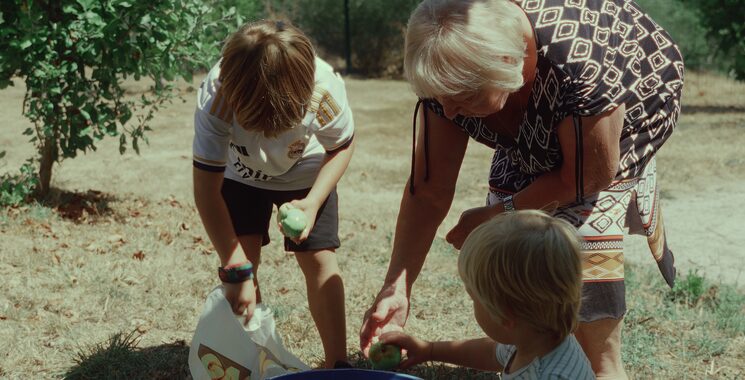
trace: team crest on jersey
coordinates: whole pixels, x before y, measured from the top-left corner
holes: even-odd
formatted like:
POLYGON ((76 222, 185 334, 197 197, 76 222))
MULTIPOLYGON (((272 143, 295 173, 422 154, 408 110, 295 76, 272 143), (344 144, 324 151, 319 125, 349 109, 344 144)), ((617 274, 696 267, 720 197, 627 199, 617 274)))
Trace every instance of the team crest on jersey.
POLYGON ((288 157, 291 159, 297 159, 301 157, 303 153, 306 146, 306 143, 301 140, 297 140, 288 146, 288 157))

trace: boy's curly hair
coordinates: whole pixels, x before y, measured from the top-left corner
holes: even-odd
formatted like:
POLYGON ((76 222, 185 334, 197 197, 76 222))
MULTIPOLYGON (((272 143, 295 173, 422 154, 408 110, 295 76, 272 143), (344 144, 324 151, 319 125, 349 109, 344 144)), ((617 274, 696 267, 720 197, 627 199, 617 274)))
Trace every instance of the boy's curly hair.
POLYGON ((500 214, 476 228, 467 238, 461 250, 458 262, 458 269, 467 289, 484 307, 495 322, 503 321, 508 315, 532 326, 538 331, 553 334, 562 340, 576 329, 581 297, 582 276, 579 235, 574 227, 566 221, 552 217, 544 212, 535 210, 524 210, 500 214))
POLYGON ((315 82, 315 54, 311 42, 300 30, 286 21, 264 20, 244 25, 227 39, 223 47, 220 68, 221 90, 228 104, 234 112, 237 123, 244 129, 262 131, 266 137, 273 137, 293 127, 301 122, 313 93, 315 82))

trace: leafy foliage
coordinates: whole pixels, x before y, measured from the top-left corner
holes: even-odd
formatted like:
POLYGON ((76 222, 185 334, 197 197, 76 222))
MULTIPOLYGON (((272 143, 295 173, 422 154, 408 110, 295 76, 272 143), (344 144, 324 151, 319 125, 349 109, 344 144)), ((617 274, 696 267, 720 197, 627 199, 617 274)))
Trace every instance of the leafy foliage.
POLYGON ((684 58, 687 69, 709 69, 713 68, 711 60, 715 50, 706 38, 706 30, 696 9, 684 6, 679 0, 636 0, 639 5, 652 19, 666 30, 677 44, 684 58))
POLYGON ((706 29, 707 35, 713 42, 719 57, 723 59, 738 79, 745 80, 745 11, 745 0, 680 0, 683 7, 689 6, 695 9, 706 29))
MULTIPOLYGON (((33 160, 29 160, 20 167, 20 174, 14 175, 6 174, 0 177, 0 207, 15 206, 26 202, 36 186, 37 186, 38 180, 34 172, 33 160)), ((5 154, 2 151, 0 158, 5 154)))
POLYGON ((148 123, 160 107, 173 99, 172 82, 180 78, 190 79, 195 70, 206 67, 218 54, 214 42, 203 37, 207 34, 224 36, 235 17, 235 9, 227 9, 219 16, 214 16, 211 4, 196 0, 169 0, 145 2, 122 0, 60 0, 45 2, 22 0, 8 0, 0 5, 0 89, 13 84, 12 78, 18 76, 25 80, 26 90, 22 112, 35 126, 23 132, 35 145, 39 153, 40 193, 48 191, 53 163, 96 148, 96 143, 107 136, 119 136, 121 154, 127 149, 128 143, 138 153, 140 140, 147 142, 148 123), (151 78, 152 90, 135 99, 126 96, 122 81, 131 77, 136 80, 151 78))
MULTIPOLYGON (((381 0, 377 1, 349 0, 349 9, 352 65, 355 72, 366 75, 399 74, 402 70, 404 35, 406 25, 409 15, 421 0, 381 0)), ((273 0, 266 13, 284 15, 289 18, 315 40, 316 47, 326 54, 338 57, 345 57, 345 37, 344 0, 273 0)))

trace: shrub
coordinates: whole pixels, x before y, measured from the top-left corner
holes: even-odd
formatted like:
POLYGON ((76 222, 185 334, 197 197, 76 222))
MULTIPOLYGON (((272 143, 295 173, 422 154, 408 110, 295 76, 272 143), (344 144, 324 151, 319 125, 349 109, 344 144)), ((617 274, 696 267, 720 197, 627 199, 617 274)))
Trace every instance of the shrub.
MULTIPOLYGON (((160 106, 173 99, 172 82, 181 77, 190 80, 192 72, 208 65, 216 55, 215 46, 204 36, 224 34, 214 32, 230 25, 232 8, 224 17, 214 17, 212 4, 199 0, 167 0, 146 2, 122 0, 97 1, 91 0, 52 0, 45 2, 22 0, 4 0, 0 6, 0 89, 13 84, 11 77, 18 76, 25 80, 26 90, 22 112, 34 125, 23 132, 37 148, 38 180, 35 185, 39 196, 48 194, 54 163, 96 148, 96 142, 107 136, 119 136, 121 154, 125 151, 129 141, 133 149, 139 153, 139 143, 149 129, 148 124, 160 106), (152 79, 152 90, 135 100, 125 96, 122 81, 130 77, 138 80, 143 77, 152 79)), ((12 183, 6 178, 3 189, 12 183)))

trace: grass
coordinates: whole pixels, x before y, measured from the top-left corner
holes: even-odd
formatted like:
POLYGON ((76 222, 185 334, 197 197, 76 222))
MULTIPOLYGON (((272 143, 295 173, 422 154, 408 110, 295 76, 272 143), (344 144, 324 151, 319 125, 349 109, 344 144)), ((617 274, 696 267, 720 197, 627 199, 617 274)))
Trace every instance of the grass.
MULTIPOLYGON (((725 378, 738 378, 745 375, 741 364, 745 357, 745 294, 729 286, 710 284, 705 278, 694 272, 680 278, 674 290, 669 290, 654 272, 633 265, 627 272, 627 284, 629 292, 629 311, 625 320, 623 357, 630 375, 634 378, 704 378, 715 375, 725 378)), ((127 334, 117 333, 104 342, 79 351, 74 360, 76 364, 63 376, 67 379, 165 379, 184 378, 188 372, 187 366, 188 348, 182 340, 144 349, 137 347, 141 334, 134 331, 127 334)), ((426 363, 404 372, 427 379, 495 379, 495 374, 453 367, 439 363, 426 363)), ((360 353, 353 350, 350 354, 355 367, 369 369, 370 365, 360 353)), ((275 317, 280 324, 287 321, 287 306, 275 308, 275 317)))
POLYGON ((143 349, 137 346, 141 336, 136 330, 127 334, 118 333, 109 338, 105 343, 95 345, 78 352, 74 360, 76 364, 64 375, 65 379, 74 380, 97 379, 125 380, 134 379, 182 379, 187 377, 189 372, 186 360, 189 348, 184 341, 180 341, 155 347, 151 347, 143 349))
MULTIPOLYGON (((134 378, 183 378, 189 344, 207 293, 218 283, 214 271, 218 263, 192 202, 190 154, 194 97, 188 103, 164 108, 155 120, 149 146, 140 156, 118 156, 117 141, 102 140, 98 149, 56 168, 53 195, 43 203, 0 210, 0 341, 0 378, 112 378, 117 373, 134 378)), ((733 211, 743 203, 730 185, 745 178, 745 165, 726 164, 740 158, 745 139, 745 102, 740 101, 745 85, 693 74, 687 76, 687 103, 693 107, 659 155, 658 169, 665 194, 666 207, 671 248, 685 258, 678 263, 684 270, 674 291, 665 286, 645 250, 644 261, 627 259, 628 314, 625 322, 623 354, 629 373, 636 378, 697 378, 728 379, 745 377, 745 315, 743 290, 707 272, 712 266, 691 272, 691 257, 721 257, 723 269, 737 268, 742 256, 732 254, 739 246, 743 218, 733 211), (680 210, 724 203, 726 208, 688 216, 680 210)), ((416 101, 405 83, 394 81, 364 81, 349 79, 347 85, 358 128, 358 146, 351 164, 339 186, 341 247, 337 256, 345 280, 348 350, 360 365, 357 334, 364 313, 380 287, 389 260, 397 211, 409 168, 411 111, 416 101)), ((414 290, 407 332, 429 340, 457 339, 482 336, 454 264, 456 253, 443 238, 463 210, 484 203, 488 166, 493 152, 472 143, 464 161, 451 211, 437 234, 414 290)), ((271 230, 273 241, 262 251, 262 294, 275 312, 277 326, 288 349, 309 364, 320 363, 322 347, 307 308, 304 279, 293 256, 283 252, 277 231, 271 230)), ((2 113, 6 127, 0 130, 0 144, 7 152, 8 168, 25 161, 34 147, 20 142, 20 132, 28 126, 20 114, 2 113)), ((409 371, 427 379, 493 378, 497 375, 431 363, 409 371)), ((0 96, 0 110, 19 110, 24 96, 20 82, 0 96)))

